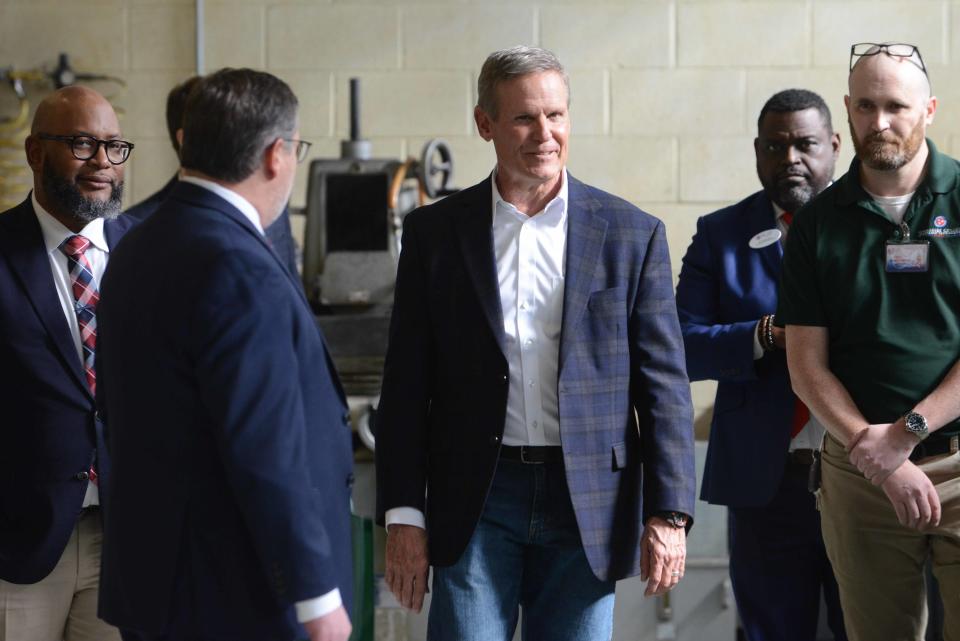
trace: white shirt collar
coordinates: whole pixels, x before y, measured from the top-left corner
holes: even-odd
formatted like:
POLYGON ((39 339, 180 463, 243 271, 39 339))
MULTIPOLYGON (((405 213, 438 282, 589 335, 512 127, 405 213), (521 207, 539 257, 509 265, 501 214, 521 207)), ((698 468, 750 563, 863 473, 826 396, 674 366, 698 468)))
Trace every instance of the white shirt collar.
MULTIPOLYGON (((40 205, 33 190, 31 196, 32 204, 41 229, 44 243, 49 255, 57 251, 66 239, 76 234, 64 225, 40 205)), ((109 253, 109 247, 106 241, 104 230, 104 218, 97 218, 86 225, 78 234, 86 238, 97 248, 104 252, 109 253)))
POLYGON ((237 193, 215 182, 194 176, 182 176, 181 180, 209 190, 224 199, 240 211, 253 225, 261 235, 264 235, 264 230, 261 223, 259 214, 255 207, 247 200, 237 193))
POLYGON ((566 167, 562 171, 560 189, 555 197, 549 201, 542 211, 537 213, 533 216, 528 216, 519 211, 514 205, 503 199, 496 184, 497 168, 495 167, 490 176, 492 187, 492 205, 494 222, 499 211, 511 212, 522 220, 535 217, 540 219, 542 223, 548 224, 552 223, 557 224, 565 221, 568 202, 568 179, 566 167))

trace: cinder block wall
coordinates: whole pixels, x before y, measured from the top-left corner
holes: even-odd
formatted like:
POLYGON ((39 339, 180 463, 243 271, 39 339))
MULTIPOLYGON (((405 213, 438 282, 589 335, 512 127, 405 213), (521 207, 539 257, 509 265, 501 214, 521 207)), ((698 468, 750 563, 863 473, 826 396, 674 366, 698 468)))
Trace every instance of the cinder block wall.
MULTIPOLYGON (((851 156, 843 104, 849 47, 853 42, 897 40, 919 44, 941 105, 930 135, 943 150, 960 154, 960 85, 952 81, 960 66, 960 3, 943 0, 534 0, 491 1, 469 0, 211 0, 205 4, 206 71, 229 65, 263 68, 287 80, 302 101, 301 134, 314 142, 313 157, 335 156, 348 130, 347 81, 352 75, 362 78, 362 133, 373 141, 375 155, 389 157, 418 156, 425 141, 439 135, 453 146, 458 186, 474 183, 491 171, 493 150, 476 135, 472 120, 477 72, 487 52, 523 42, 553 49, 569 69, 572 84, 570 170, 580 178, 628 198, 666 221, 673 261, 677 268, 699 216, 757 190, 752 147, 756 116, 765 99, 779 89, 797 85, 820 92, 830 105, 844 144, 838 172, 844 172, 851 156)), ((164 183, 177 165, 166 136, 162 105, 169 87, 195 72, 194 0, 0 0, 0 66, 22 70, 55 64, 58 51, 68 51, 77 70, 115 74, 129 84, 114 100, 124 110, 123 133, 138 145, 128 167, 127 202, 137 202, 164 183)), ((298 178, 292 202, 301 206, 305 198, 305 163, 298 178)), ((695 386, 698 407, 711 402, 711 386, 695 386)), ((0 119, 11 104, 8 90, 0 88, 0 119)), ((40 84, 27 86, 35 102, 47 90, 40 84)), ((97 86, 115 93, 111 84, 97 86)))

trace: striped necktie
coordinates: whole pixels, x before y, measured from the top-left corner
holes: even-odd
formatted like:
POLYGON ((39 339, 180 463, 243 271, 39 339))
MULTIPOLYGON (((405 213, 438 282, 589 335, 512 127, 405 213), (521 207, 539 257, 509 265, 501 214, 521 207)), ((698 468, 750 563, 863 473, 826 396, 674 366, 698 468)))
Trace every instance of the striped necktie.
POLYGON ((60 250, 66 255, 75 303, 74 308, 78 321, 83 355, 82 362, 88 385, 92 394, 96 391, 95 354, 97 334, 97 328, 95 311, 99 300, 99 295, 89 260, 85 257, 85 252, 91 244, 90 240, 80 235, 74 235, 67 238, 60 246, 60 250))
MULTIPOLYGON (((799 398, 795 397, 795 405, 794 414, 791 425, 791 439, 795 438, 800 432, 810 419, 810 413, 808 408, 799 398)), ((788 229, 792 223, 793 217, 793 213, 785 211, 782 215, 782 219, 788 229)))

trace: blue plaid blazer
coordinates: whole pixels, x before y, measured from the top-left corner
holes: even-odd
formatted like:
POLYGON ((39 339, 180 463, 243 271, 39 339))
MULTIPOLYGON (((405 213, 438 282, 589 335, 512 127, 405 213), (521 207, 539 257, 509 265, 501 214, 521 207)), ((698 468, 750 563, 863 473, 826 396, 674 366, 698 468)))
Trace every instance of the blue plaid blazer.
MULTIPOLYGON (((628 203, 570 177, 566 269, 558 380, 560 428, 567 479, 585 552, 596 576, 608 581, 638 574, 643 523, 654 511, 675 510, 693 515, 695 492, 692 415, 682 340, 674 303, 670 262, 662 223, 628 203)), ((480 515, 497 463, 506 412, 508 370, 491 229, 491 184, 488 180, 406 216, 377 429, 378 519, 393 507, 410 506, 425 511, 432 565, 452 565, 465 549, 480 515)))

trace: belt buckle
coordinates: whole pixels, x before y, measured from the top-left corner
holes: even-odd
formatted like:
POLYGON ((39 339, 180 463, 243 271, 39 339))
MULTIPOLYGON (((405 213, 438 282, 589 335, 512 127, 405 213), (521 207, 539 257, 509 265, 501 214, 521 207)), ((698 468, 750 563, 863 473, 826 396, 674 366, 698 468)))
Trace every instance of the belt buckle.
MULTIPOLYGON (((541 464, 544 462, 540 460, 528 460, 527 457, 528 450, 528 446, 520 446, 520 458, 522 463, 527 464, 541 464)), ((531 455, 534 450, 530 450, 531 455)))

